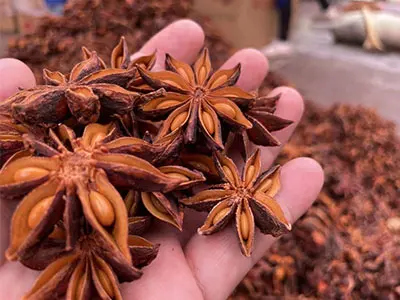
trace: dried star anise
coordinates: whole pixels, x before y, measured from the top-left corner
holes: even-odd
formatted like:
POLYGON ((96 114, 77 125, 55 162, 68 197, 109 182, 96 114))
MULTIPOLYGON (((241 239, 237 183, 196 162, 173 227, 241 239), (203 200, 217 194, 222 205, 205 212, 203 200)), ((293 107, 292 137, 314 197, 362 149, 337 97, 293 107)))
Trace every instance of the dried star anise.
MULTIPOLYGON (((65 252, 65 240, 61 239, 54 243, 42 243, 42 247, 31 252, 31 256, 28 261, 21 261, 31 267, 44 270, 38 278, 30 291, 25 295, 23 299, 51 299, 58 298, 64 295, 67 300, 78 299, 91 299, 95 298, 106 299, 122 299, 118 284, 120 282, 132 281, 139 278, 142 274, 141 268, 149 264, 157 255, 159 245, 155 245, 137 235, 126 236, 128 248, 121 250, 112 239, 96 232, 89 227, 83 234, 72 251, 65 252)), ((131 226, 131 231, 137 234, 142 233, 140 221, 132 217, 131 226)))
MULTIPOLYGON (((124 88, 129 84, 133 85, 138 79, 137 69, 130 64, 125 42, 122 38, 121 41, 114 50, 111 59, 112 68, 107 68, 104 62, 97 56, 96 52, 90 52, 84 47, 83 52, 85 60, 77 64, 72 70, 68 78, 60 72, 52 72, 45 69, 44 74, 45 85, 22 91, 14 97, 15 103, 11 105, 13 117, 23 123, 38 126, 50 127, 64 121, 72 116, 81 124, 97 122, 101 114, 107 115, 112 114, 128 114, 132 109, 136 100, 138 102, 141 96, 138 92, 129 91, 124 88)), ((154 63, 154 56, 138 58, 134 63, 145 68, 151 67, 154 63)))
POLYGON ((216 165, 219 172, 220 176, 226 183, 213 186, 189 198, 181 200, 184 205, 201 211, 205 210, 210 211, 204 225, 198 230, 200 234, 208 235, 221 230, 234 218, 238 238, 240 242, 242 253, 246 256, 250 256, 253 245, 255 230, 256 225, 262 233, 278 236, 291 230, 291 225, 286 218, 281 208, 277 202, 273 197, 277 194, 280 188, 280 167, 276 166, 269 171, 260 175, 261 164, 260 155, 260 150, 257 150, 246 162, 241 179, 233 161, 226 156, 217 152, 214 155, 216 165))
POLYGON ((257 145, 266 146, 279 146, 280 142, 270 133, 272 132, 280 130, 288 126, 293 123, 293 121, 282 118, 274 114, 280 95, 271 97, 265 96, 256 97, 256 100, 247 108, 243 110, 245 116, 252 124, 252 128, 248 129, 245 131, 229 131, 225 147, 228 148, 233 144, 235 137, 239 136, 240 140, 240 146, 244 152, 244 155, 247 159, 248 155, 249 141, 250 141, 257 145))
POLYGON ((168 176, 182 180, 182 183, 177 186, 174 190, 168 193, 156 192, 148 192, 130 191, 125 198, 125 201, 128 211, 136 212, 140 204, 154 217, 164 222, 171 224, 180 230, 182 230, 183 220, 184 214, 182 205, 178 203, 178 198, 181 196, 180 191, 186 190, 206 180, 205 177, 200 173, 196 171, 192 171, 186 168, 179 166, 163 166, 158 169, 168 176))
POLYGON ((224 149, 220 118, 236 130, 243 130, 251 128, 252 124, 243 114, 240 106, 248 106, 255 101, 253 95, 244 91, 238 87, 234 86, 240 75, 240 64, 229 70, 220 70, 213 73, 208 50, 204 49, 192 66, 166 55, 166 71, 150 72, 138 66, 139 71, 144 81, 154 89, 165 88, 166 92, 163 96, 151 100, 144 104, 142 108, 143 115, 151 119, 165 119, 159 133, 158 139, 178 130, 183 131, 185 144, 196 143, 198 131, 201 131, 211 149, 224 149))
MULTIPOLYGON (((23 259, 30 254, 30 249, 47 236, 57 238, 60 221, 66 232, 66 249, 72 249, 78 240, 83 216, 95 230, 106 236, 116 232, 115 241, 120 249, 127 249, 127 240, 125 234, 128 229, 128 223, 127 214, 123 200, 114 186, 151 192, 167 192, 179 186, 184 180, 171 177, 163 173, 148 162, 135 156, 126 154, 112 153, 119 145, 118 141, 129 139, 133 143, 138 140, 139 148, 143 141, 135 138, 124 137, 112 140, 115 133, 112 125, 89 124, 85 129, 82 138, 76 138, 74 132, 65 125, 61 125, 56 132, 50 129, 50 136, 58 150, 28 136, 25 137, 25 142, 31 146, 40 157, 34 156, 23 157, 7 163, 0 173, 0 197, 5 198, 24 198, 14 213, 11 228, 11 243, 6 255, 10 259, 23 259)), ((142 151, 152 152, 149 143, 142 151)))

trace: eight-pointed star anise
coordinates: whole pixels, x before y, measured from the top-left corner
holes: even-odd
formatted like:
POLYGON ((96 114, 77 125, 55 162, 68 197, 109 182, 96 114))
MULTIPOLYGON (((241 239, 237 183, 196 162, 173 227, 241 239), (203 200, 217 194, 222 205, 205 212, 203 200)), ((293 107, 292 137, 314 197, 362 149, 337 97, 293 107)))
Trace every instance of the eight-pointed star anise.
POLYGON ((48 240, 42 242, 41 247, 33 250, 29 259, 20 261, 34 269, 44 270, 38 278, 29 292, 23 298, 27 300, 34 299, 57 299, 65 295, 66 300, 101 299, 122 299, 118 284, 120 282, 129 282, 139 278, 142 274, 141 268, 151 263, 157 254, 159 245, 155 245, 136 234, 141 234, 140 220, 136 221, 137 217, 132 219, 131 231, 135 233, 127 237, 128 248, 121 251, 112 240, 86 226, 82 227, 87 229, 82 234, 73 250, 65 252, 65 241, 61 238, 55 242, 48 240), (134 225, 139 223, 139 227, 134 225))
POLYGON ((165 119, 159 133, 158 139, 178 130, 182 130, 186 144, 196 143, 198 131, 202 132, 207 141, 208 145, 211 149, 224 149, 221 128, 221 118, 225 125, 231 126, 230 130, 243 130, 251 128, 252 124, 242 113, 240 106, 248 106, 254 101, 254 96, 238 87, 234 86, 240 75, 240 64, 230 70, 219 70, 213 73, 208 50, 204 49, 192 66, 166 55, 166 71, 150 72, 138 66, 139 71, 144 81, 155 89, 164 88, 167 92, 163 96, 151 100, 144 104, 142 108, 143 115, 151 119, 165 119))
POLYGON ((261 164, 260 155, 260 150, 257 150, 246 162, 241 179, 235 164, 231 159, 219 153, 214 154, 216 165, 221 177, 227 183, 213 186, 199 193, 194 196, 180 201, 187 206, 199 210, 211 210, 203 226, 198 230, 200 234, 208 235, 221 230, 234 218, 238 238, 240 242, 242 253, 246 256, 250 256, 253 246, 255 231, 255 225, 259 228, 262 233, 278 236, 291 230, 291 225, 286 218, 280 206, 273 197, 277 194, 280 188, 280 167, 278 166, 267 172, 260 175, 261 164))
MULTIPOLYGON (((22 259, 30 253, 30 249, 47 236, 58 236, 58 226, 61 222, 66 231, 66 249, 72 249, 79 237, 82 220, 86 219, 93 228, 105 236, 114 235, 116 243, 120 249, 127 249, 127 235, 128 225, 127 214, 123 200, 115 187, 152 192, 169 191, 180 185, 184 180, 171 177, 163 173, 147 161, 132 155, 116 153, 111 153, 119 139, 112 140, 115 133, 111 125, 90 124, 85 128, 82 138, 76 138, 74 132, 64 125, 59 126, 57 134, 50 129, 50 136, 58 150, 28 136, 24 137, 26 142, 41 156, 31 156, 19 158, 7 163, 0 173, 0 197, 5 198, 19 198, 26 195, 14 213, 11 226, 11 243, 6 255, 10 259, 22 259)), ((131 142, 138 141, 138 147, 143 144, 137 138, 129 138, 131 142)), ((151 150, 150 144, 143 151, 151 150)))
POLYGON ((140 94, 135 92, 129 91, 124 88, 134 77, 137 71, 136 68, 127 69, 113 68, 104 69, 104 62, 97 56, 96 52, 92 52, 85 60, 77 64, 72 70, 68 78, 59 72, 52 72, 45 69, 44 72, 45 85, 22 91, 16 95, 16 102, 12 106, 12 113, 14 118, 23 123, 46 127, 53 126, 73 116, 79 123, 84 124, 95 122, 99 119, 101 112, 120 114, 128 113, 132 108, 135 102, 140 98, 140 94))

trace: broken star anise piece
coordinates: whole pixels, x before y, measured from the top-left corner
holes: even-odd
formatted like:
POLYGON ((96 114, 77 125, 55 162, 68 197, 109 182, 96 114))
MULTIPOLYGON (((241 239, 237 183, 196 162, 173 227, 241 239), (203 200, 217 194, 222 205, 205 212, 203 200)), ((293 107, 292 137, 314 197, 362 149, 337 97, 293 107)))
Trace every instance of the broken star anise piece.
POLYGON ((130 214, 137 211, 139 206, 143 206, 144 210, 151 214, 154 217, 162 221, 170 224, 182 231, 183 219, 184 216, 182 204, 178 203, 178 197, 182 195, 179 192, 193 187, 205 181, 205 177, 199 172, 190 170, 181 166, 163 166, 158 169, 171 178, 181 179, 182 183, 178 185, 175 189, 167 193, 157 192, 148 192, 130 191, 125 198, 126 205, 130 214))
POLYGON ((288 126, 293 123, 293 121, 282 118, 274 114, 278 100, 279 100, 281 95, 271 97, 265 96, 256 97, 255 100, 248 108, 244 109, 244 114, 248 120, 252 123, 252 128, 242 131, 229 131, 225 146, 227 149, 231 147, 235 140, 235 137, 239 137, 240 146, 244 156, 247 158, 249 153, 249 140, 256 145, 267 146, 279 146, 280 142, 270 133, 272 132, 280 130, 288 126))
POLYGON ((231 130, 244 130, 252 127, 252 123, 244 116, 240 107, 248 107, 254 100, 254 96, 235 86, 240 74, 240 64, 230 70, 219 70, 213 73, 208 50, 204 49, 200 54, 193 66, 177 60, 167 54, 165 63, 167 70, 158 72, 150 72, 138 66, 139 71, 144 81, 154 89, 164 88, 167 92, 164 96, 150 100, 142 106, 142 112, 145 117, 152 119, 165 119, 159 133, 159 139, 179 129, 184 133, 184 140, 186 144, 196 143, 198 131, 202 132, 210 149, 224 149, 221 130, 221 124, 232 127, 231 130), (224 120, 222 124, 220 119, 224 120))
POLYGON ((52 299, 59 298, 63 296, 68 300, 83 299, 122 299, 118 284, 121 282, 129 282, 139 278, 142 274, 141 268, 149 264, 156 256, 158 251, 159 245, 155 245, 140 236, 132 235, 127 236, 128 242, 129 259, 123 255, 113 241, 105 240, 103 235, 99 234, 95 231, 82 233, 81 237, 72 251, 65 252, 62 243, 56 244, 42 248, 38 251, 32 251, 30 260, 39 262, 46 267, 38 278, 31 289, 23 298, 27 300, 34 299, 52 299), (56 253, 60 253, 55 261, 52 256, 45 255, 48 253, 56 253))
POLYGON ((68 78, 59 72, 52 72, 45 69, 43 73, 46 85, 40 86, 27 90, 22 91, 17 94, 19 100, 12 105, 12 113, 14 118, 23 123, 37 126, 50 127, 64 121, 72 116, 76 118, 79 123, 84 124, 95 122, 99 119, 101 111, 106 111, 107 113, 124 114, 129 112, 132 108, 134 103, 141 96, 138 93, 126 90, 125 87, 129 81, 133 79, 137 71, 136 68, 126 69, 114 68, 104 69, 104 62, 97 56, 96 52, 92 52, 85 60, 77 64, 72 70, 68 78))
POLYGON ((231 159, 219 153, 215 153, 215 161, 221 177, 227 183, 220 185, 211 186, 210 188, 200 192, 194 196, 181 201, 184 205, 201 211, 205 210, 210 211, 203 226, 198 230, 200 234, 208 235, 221 230, 232 220, 234 221, 242 252, 246 256, 250 256, 253 246, 256 225, 262 233, 278 236, 291 230, 291 225, 286 218, 278 202, 273 198, 278 192, 280 188, 280 167, 276 166, 269 171, 259 176, 261 167, 260 150, 257 150, 247 161, 241 178, 239 177, 237 168, 231 159))
POLYGON ((50 129, 50 135, 58 150, 27 136, 26 141, 41 157, 24 157, 11 161, 0 171, 0 195, 3 199, 24 197, 14 213, 11 226, 11 243, 6 255, 9 260, 22 259, 29 254, 29 249, 48 236, 52 234, 57 223, 62 220, 66 233, 66 249, 72 249, 78 240, 82 219, 86 219, 93 228, 104 236, 108 236, 111 232, 116 233, 115 238, 117 244, 122 251, 127 249, 127 233, 128 227, 127 214, 123 200, 115 187, 151 192, 167 192, 182 184, 184 180, 171 177, 163 173, 147 161, 132 155, 106 152, 101 149, 107 149, 107 140, 112 138, 113 132, 112 125, 89 124, 85 129, 82 138, 76 138, 74 132, 64 125, 60 126, 56 133, 50 129))

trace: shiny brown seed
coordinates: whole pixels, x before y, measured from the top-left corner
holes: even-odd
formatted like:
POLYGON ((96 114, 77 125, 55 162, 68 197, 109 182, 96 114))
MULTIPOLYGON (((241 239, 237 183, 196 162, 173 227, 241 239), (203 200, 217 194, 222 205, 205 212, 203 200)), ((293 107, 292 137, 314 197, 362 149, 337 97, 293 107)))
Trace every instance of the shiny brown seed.
POLYGON ((45 214, 49 208, 54 198, 54 196, 50 196, 52 197, 47 197, 41 200, 33 207, 28 216, 28 226, 32 229, 36 227, 40 222, 45 214))
POLYGON ((255 172, 255 167, 254 165, 250 165, 247 169, 246 175, 245 178, 245 184, 247 187, 249 183, 250 183, 254 176, 255 172))
POLYGON ((213 83, 211 86, 211 89, 215 88, 223 84, 228 78, 226 75, 221 75, 223 76, 218 77, 213 83))
POLYGON ((113 206, 107 198, 101 194, 95 191, 90 191, 89 198, 91 207, 94 214, 101 225, 105 226, 109 226, 113 224, 115 220, 115 214, 113 206))
POLYGON ((235 182, 234 176, 232 171, 231 170, 228 166, 224 165, 223 168, 224 173, 227 178, 232 182, 235 182))
POLYGON ((206 73, 206 68, 203 66, 202 66, 199 71, 199 74, 198 83, 200 83, 204 82, 206 75, 207 71, 206 73))
POLYGON ((91 146, 95 146, 96 144, 97 143, 104 139, 106 137, 106 133, 100 132, 96 134, 92 137, 91 142, 91 146))
POLYGON ((264 193, 271 188, 272 184, 272 180, 270 179, 269 179, 265 181, 264 182, 259 188, 259 191, 264 193))
POLYGON ((156 109, 162 109, 171 107, 176 105, 180 103, 179 101, 175 100, 165 100, 167 101, 163 101, 159 103, 156 107, 156 109))
POLYGON ((162 213, 168 213, 166 209, 161 204, 159 200, 152 194, 151 194, 150 198, 153 205, 155 209, 162 213))
POLYGON ((107 275, 103 270, 99 269, 98 268, 97 273, 98 277, 101 284, 104 289, 109 296, 110 298, 114 297, 114 290, 111 282, 107 275))
POLYGON ((177 115, 171 123, 171 124, 170 128, 172 132, 173 131, 180 127, 186 119, 188 115, 188 112, 186 111, 177 115))
POLYGON ((225 208, 218 212, 214 217, 212 223, 214 225, 221 221, 229 212, 231 208, 227 207, 228 208, 225 208))
POLYGON ((228 104, 224 103, 216 103, 214 106, 216 109, 229 117, 235 120, 236 112, 233 107, 228 104))
POLYGON ((173 172, 165 174, 172 178, 179 179, 185 181, 189 181, 189 177, 188 177, 183 174, 175 172, 173 172))
POLYGON ((202 113, 202 120, 205 128, 210 135, 214 134, 215 130, 214 122, 212 116, 208 112, 204 111, 202 113))
POLYGON ((16 182, 27 181, 38 179, 45 176, 49 174, 49 171, 45 169, 37 167, 28 167, 17 170, 14 175, 14 179, 16 182))
POLYGON ((242 211, 240 218, 240 229, 241 235, 243 239, 243 240, 247 240, 249 237, 250 231, 249 233, 250 228, 249 227, 249 223, 247 215, 243 212, 242 211))

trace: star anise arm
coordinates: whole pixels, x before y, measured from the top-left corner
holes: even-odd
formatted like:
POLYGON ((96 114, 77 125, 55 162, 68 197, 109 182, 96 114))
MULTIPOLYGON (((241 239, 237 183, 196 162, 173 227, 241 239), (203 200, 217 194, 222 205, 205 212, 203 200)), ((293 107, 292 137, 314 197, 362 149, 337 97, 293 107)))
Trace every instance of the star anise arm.
POLYGON ((222 180, 228 182, 231 186, 236 187, 240 185, 241 180, 238 174, 239 174, 238 170, 235 164, 229 157, 225 155, 220 152, 215 152, 214 155, 214 161, 219 172, 222 180))
POLYGON ((52 85, 56 86, 60 85, 65 84, 67 83, 67 79, 64 74, 63 74, 60 72, 53 72, 49 70, 45 69, 43 71, 43 78, 46 85, 52 85))
POLYGON ((139 66, 136 66, 139 72, 144 81, 154 89, 164 88, 168 91, 176 92, 185 94, 190 91, 190 86, 188 82, 180 75, 171 71, 166 71, 150 72, 139 66))
POLYGON ((79 261, 78 255, 74 253, 63 257, 57 260, 48 266, 41 274, 37 279, 34 284, 32 288, 22 299, 26 300, 43 299, 56 299, 62 297, 65 293, 67 289, 67 284, 79 261))
POLYGON ((95 73, 103 69, 103 64, 101 60, 95 51, 93 51, 87 59, 75 65, 71 72, 69 76, 69 82, 77 82, 88 76, 91 74, 95 73))
POLYGON ((77 82, 75 84, 84 85, 90 85, 100 83, 114 84, 124 88, 130 80, 135 76, 136 70, 135 68, 124 70, 126 69, 107 69, 101 70, 91 73, 77 82))
POLYGON ((239 239, 241 250, 244 255, 248 257, 250 256, 253 248, 255 231, 255 222, 253 214, 248 202, 245 198, 245 200, 241 201, 236 210, 235 215, 235 219, 236 231, 239 239))
POLYGON ((215 205, 208 215, 203 225, 198 229, 198 233, 204 235, 209 235, 219 231, 223 229, 231 220, 235 218, 235 213, 237 208, 237 204, 231 203, 228 199, 222 201, 215 205))
MULTIPOLYGON (((198 111, 198 119, 200 123, 200 129, 203 133, 211 149, 216 150, 223 150, 223 145, 221 128, 221 124, 219 120, 217 115, 211 105, 205 102, 203 102, 198 111)), ((194 114, 194 112, 191 113, 194 114)))
POLYGON ((176 200, 161 193, 155 193, 142 192, 141 195, 142 202, 148 212, 156 218, 162 221, 170 224, 174 226, 180 230, 182 230, 183 220, 183 209, 180 205, 176 203, 176 200))
POLYGON ((251 189, 256 181, 260 173, 261 167, 261 153, 260 149, 257 149, 247 160, 242 173, 242 180, 246 189, 251 189))
POLYGON ((193 196, 185 199, 181 199, 180 202, 186 206, 193 209, 200 211, 207 211, 211 210, 214 206, 220 202, 222 202, 230 197, 234 194, 234 190, 218 189, 209 189, 200 192, 193 196))
POLYGON ((210 93, 211 98, 226 98, 232 101, 241 108, 246 109, 255 103, 255 98, 253 94, 247 92, 236 86, 227 86, 215 90, 210 93))
POLYGON ((239 107, 232 101, 226 98, 210 98, 209 102, 210 102, 212 106, 221 118, 223 118, 225 122, 238 128, 245 129, 250 129, 252 126, 252 124, 246 117, 239 107))
POLYGON ((128 238, 128 243, 130 248, 132 259, 132 263, 134 267, 140 268, 144 267, 150 264, 157 256, 160 244, 154 244, 143 238, 135 235, 130 235, 128 238))
POLYGON ((63 219, 66 233, 66 249, 70 250, 74 248, 80 236, 80 232, 82 224, 82 218, 81 220, 82 212, 82 206, 77 196, 76 192, 76 188, 73 184, 66 185, 66 192, 64 200, 65 200, 65 207, 63 219))
MULTIPOLYGON (((65 90, 65 97, 66 97, 69 110, 79 123, 84 125, 90 123, 96 122, 100 115, 100 107, 101 107, 98 94, 97 96, 92 88, 87 86, 73 86, 75 87, 70 87, 65 90)), ((62 122, 62 119, 58 120, 62 122)))
POLYGON ((174 72, 182 76, 182 77, 185 81, 191 85, 195 85, 195 76, 193 71, 191 67, 187 64, 181 61, 174 59, 171 55, 167 54, 166 55, 165 64, 166 70, 174 72))
POLYGON ((128 66, 130 61, 127 43, 125 38, 121 37, 119 42, 117 46, 113 49, 111 56, 111 68, 117 68, 126 69, 128 66))
POLYGON ((68 300, 80 300, 87 299, 92 296, 93 293, 92 288, 90 264, 89 260, 85 257, 80 260, 70 278, 65 298, 68 300))
POLYGON ((222 88, 227 86, 231 86, 235 84, 239 78, 241 71, 241 65, 237 64, 234 68, 225 70, 219 70, 212 74, 208 81, 206 86, 209 90, 213 91, 217 89, 222 88))
POLYGON ((249 115, 247 116, 248 120, 253 124, 252 128, 247 130, 246 133, 251 141, 257 145, 266 146, 278 146, 281 144, 280 143, 259 120, 249 115))
POLYGON ((247 114, 255 119, 257 119, 267 130, 271 132, 280 130, 292 124, 294 122, 293 121, 285 119, 271 113, 267 112, 254 110, 250 110, 247 114))
POLYGON ((204 85, 205 83, 209 78, 213 71, 210 58, 209 52, 207 48, 203 48, 198 57, 193 65, 193 70, 196 77, 196 83, 199 85, 204 85))
POLYGON ((157 120, 163 118, 170 113, 188 101, 189 97, 188 95, 172 92, 166 92, 163 96, 152 99, 142 105, 141 110, 141 114, 151 119, 157 120))

